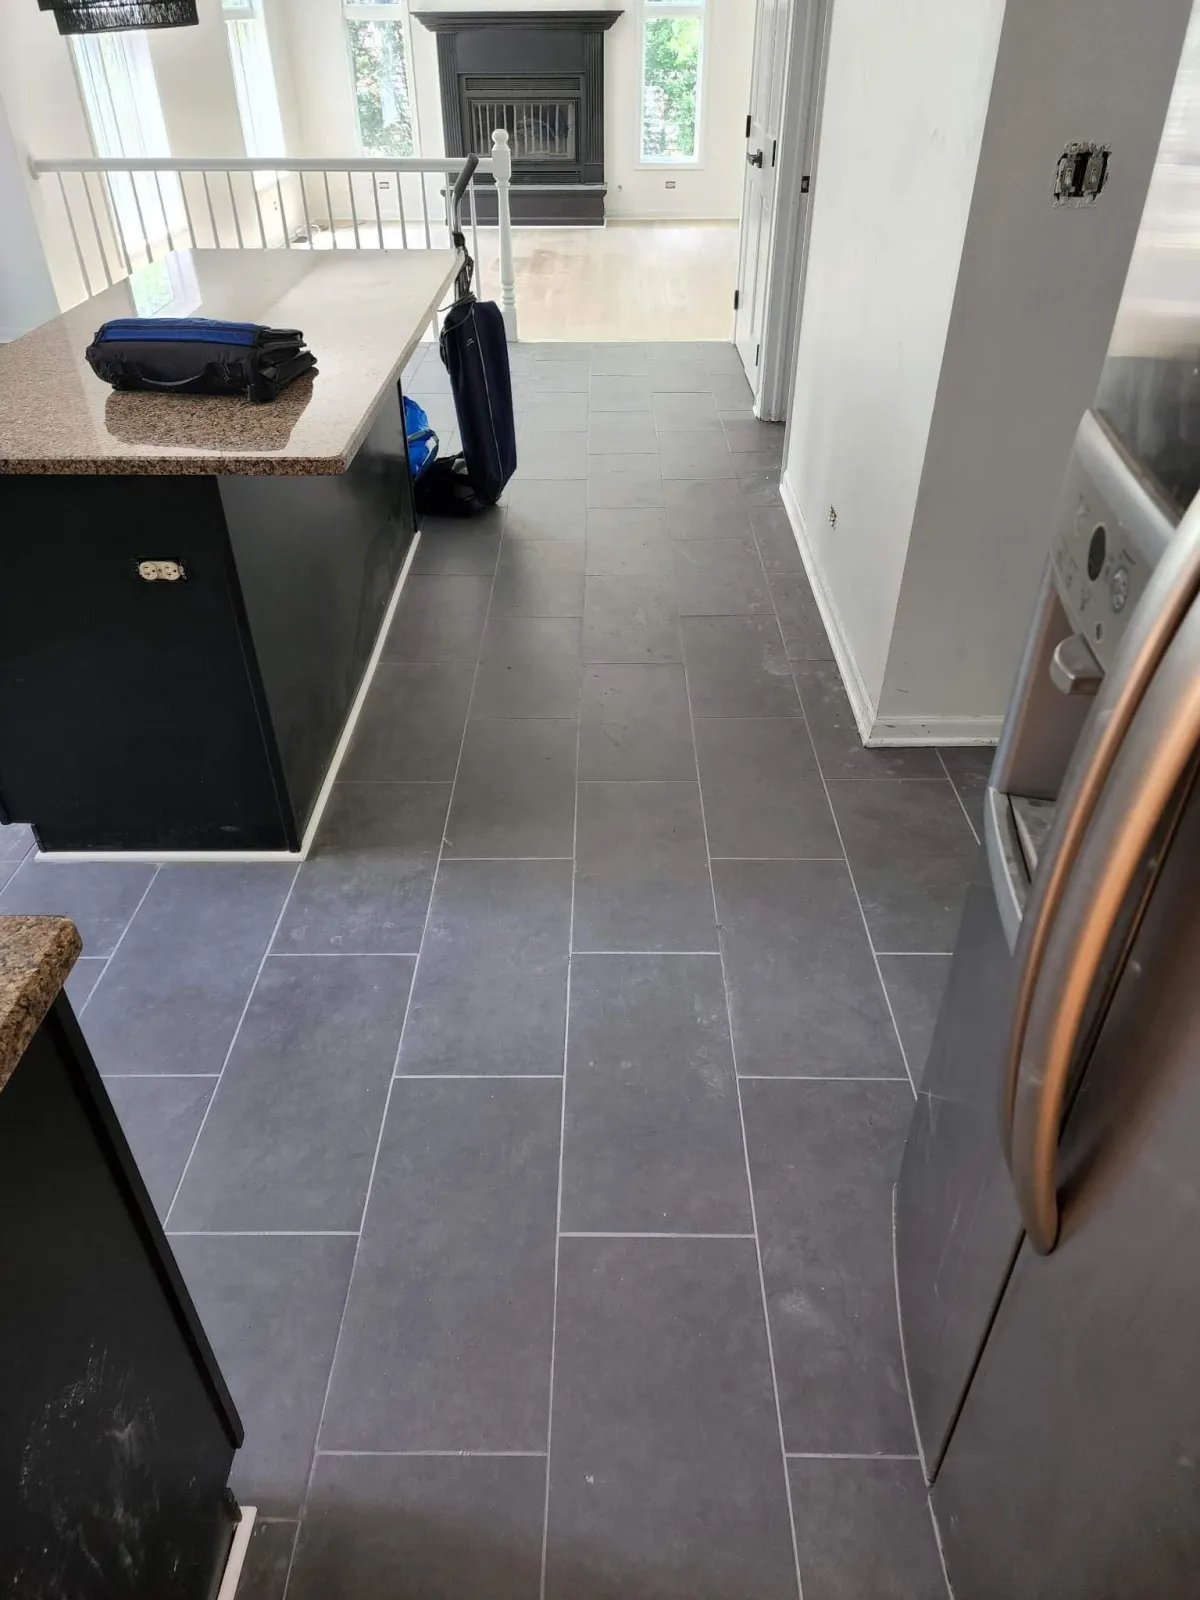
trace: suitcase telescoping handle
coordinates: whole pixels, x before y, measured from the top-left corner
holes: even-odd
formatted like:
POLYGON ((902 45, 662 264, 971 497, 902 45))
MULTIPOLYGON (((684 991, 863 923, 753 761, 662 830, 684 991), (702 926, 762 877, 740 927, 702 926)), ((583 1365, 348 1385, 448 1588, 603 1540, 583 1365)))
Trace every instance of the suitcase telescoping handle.
POLYGON ((466 158, 453 187, 450 197, 450 223, 452 244, 462 255, 462 265, 456 278, 455 292, 458 299, 464 299, 470 294, 473 268, 474 264, 466 249, 466 240, 462 231, 460 210, 462 198, 471 182, 479 163, 479 156, 473 152, 466 158))

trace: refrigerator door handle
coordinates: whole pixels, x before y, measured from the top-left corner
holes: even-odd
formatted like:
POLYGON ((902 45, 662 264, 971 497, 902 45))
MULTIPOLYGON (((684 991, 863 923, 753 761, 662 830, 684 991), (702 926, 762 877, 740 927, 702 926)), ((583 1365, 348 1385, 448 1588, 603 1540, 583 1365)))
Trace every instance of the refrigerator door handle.
POLYGON ((1089 1001, 1120 914, 1181 781, 1200 750, 1200 605, 1194 606, 1181 623, 1121 743, 1076 858, 1039 966, 1017 1077, 1010 1167, 1025 1228, 1036 1251, 1047 1255, 1058 1238, 1057 1151, 1077 1043, 1089 1001))
POLYGON ((1006 1161, 1013 1168, 1014 1118, 1025 1038, 1048 947, 1086 833, 1131 722, 1164 655, 1200 587, 1200 500, 1198 496, 1181 522, 1132 615, 1112 665, 1103 682, 1070 765, 1059 796, 1056 815, 1024 907, 1015 952, 1016 978, 1008 1044, 999 1086, 1001 1142, 1006 1161))

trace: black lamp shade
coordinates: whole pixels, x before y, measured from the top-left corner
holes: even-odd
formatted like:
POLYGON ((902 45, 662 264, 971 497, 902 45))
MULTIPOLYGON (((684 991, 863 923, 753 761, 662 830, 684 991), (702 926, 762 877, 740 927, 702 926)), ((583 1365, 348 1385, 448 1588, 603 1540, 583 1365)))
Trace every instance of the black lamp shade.
POLYGON ((37 0, 41 10, 49 10, 54 14, 60 34, 68 35, 139 29, 167 28, 198 25, 197 0, 37 0))

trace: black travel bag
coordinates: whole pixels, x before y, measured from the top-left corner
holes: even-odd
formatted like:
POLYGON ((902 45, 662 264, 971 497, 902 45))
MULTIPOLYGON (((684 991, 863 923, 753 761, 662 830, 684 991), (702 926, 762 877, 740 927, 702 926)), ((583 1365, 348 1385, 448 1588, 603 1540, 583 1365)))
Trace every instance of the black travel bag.
POLYGON ((315 368, 316 358, 306 347, 300 330, 271 328, 260 325, 200 318, 124 318, 104 323, 85 355, 95 374, 119 390, 151 390, 181 394, 241 396, 255 402, 270 402, 296 377, 315 368))
POLYGON ((422 476, 417 489, 418 506, 425 512, 441 515, 471 515, 495 504, 517 466, 514 412, 506 331, 501 310, 492 302, 478 302, 471 290, 473 264, 460 226, 459 205, 478 161, 473 155, 465 163, 452 193, 452 242, 463 253, 463 265, 456 280, 456 300, 444 316, 438 351, 449 374, 463 449, 461 455, 437 460, 422 476))

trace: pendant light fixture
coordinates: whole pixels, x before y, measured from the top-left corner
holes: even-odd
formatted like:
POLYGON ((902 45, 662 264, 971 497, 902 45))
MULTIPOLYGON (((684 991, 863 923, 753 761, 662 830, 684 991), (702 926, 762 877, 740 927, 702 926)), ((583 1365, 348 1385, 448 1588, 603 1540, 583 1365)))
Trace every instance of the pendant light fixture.
POLYGON ((60 34, 85 34, 125 30, 166 28, 199 25, 196 0, 38 0, 39 8, 53 12, 60 34))

